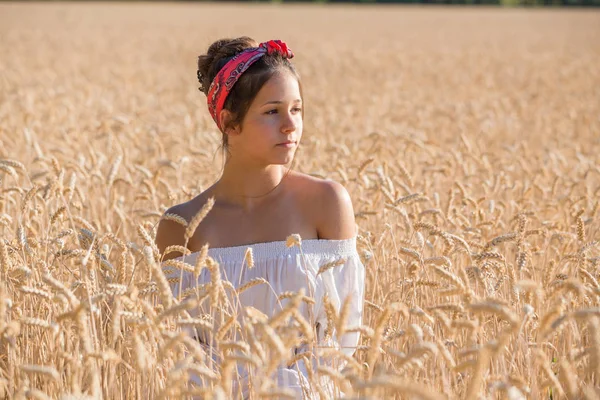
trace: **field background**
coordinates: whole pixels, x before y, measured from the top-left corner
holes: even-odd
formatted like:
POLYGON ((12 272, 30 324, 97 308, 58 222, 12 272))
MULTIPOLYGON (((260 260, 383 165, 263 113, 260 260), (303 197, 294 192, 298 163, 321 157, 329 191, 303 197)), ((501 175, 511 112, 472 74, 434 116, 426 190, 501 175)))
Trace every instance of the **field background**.
POLYGON ((0 398, 45 398, 70 393, 102 394, 107 398, 177 397, 184 378, 175 372, 183 350, 163 351, 176 324, 176 312, 159 325, 139 322, 159 311, 160 278, 140 250, 165 209, 198 193, 219 177, 220 159, 214 156, 220 140, 196 81, 196 59, 214 39, 247 35, 259 40, 284 39, 296 53, 295 63, 303 79, 306 110, 304 135, 295 168, 344 183, 353 198, 360 234, 359 249, 367 268, 365 326, 357 367, 335 378, 337 385, 369 399, 405 395, 458 398, 599 398, 600 348, 600 249, 594 241, 599 239, 600 159, 600 12, 585 10, 301 5, 123 4, 33 4, 0 3, 0 159, 13 161, 0 164, 0 398))

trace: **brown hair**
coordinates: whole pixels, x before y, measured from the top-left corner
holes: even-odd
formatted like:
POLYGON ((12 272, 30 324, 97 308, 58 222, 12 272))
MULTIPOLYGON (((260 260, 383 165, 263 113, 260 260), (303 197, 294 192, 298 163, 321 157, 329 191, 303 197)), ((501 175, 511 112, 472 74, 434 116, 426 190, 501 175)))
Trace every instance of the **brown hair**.
MULTIPOLYGON (((248 68, 234 85, 225 102, 224 108, 233 114, 232 120, 228 122, 228 126, 241 125, 252 102, 265 83, 276 74, 282 71, 290 73, 298 80, 302 97, 302 89, 299 75, 291 62, 287 59, 278 54, 263 56, 248 68)), ((207 95, 211 84, 217 74, 232 57, 248 48, 258 47, 258 43, 250 37, 244 36, 233 39, 219 39, 209 46, 207 53, 198 57, 198 69, 197 74, 200 85, 199 90, 207 95)), ((222 147, 227 150, 227 135, 222 133, 222 147)))

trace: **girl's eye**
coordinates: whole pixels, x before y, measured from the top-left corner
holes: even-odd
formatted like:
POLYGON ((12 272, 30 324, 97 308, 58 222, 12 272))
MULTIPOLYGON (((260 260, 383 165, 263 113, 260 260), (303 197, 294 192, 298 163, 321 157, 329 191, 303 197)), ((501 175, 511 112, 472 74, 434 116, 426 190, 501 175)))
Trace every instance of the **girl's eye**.
MULTIPOLYGON (((278 109, 274 109, 265 112, 266 115, 271 115, 276 114, 278 113, 278 109)), ((302 111, 302 108, 298 107, 296 107, 291 110, 296 113, 302 111)))

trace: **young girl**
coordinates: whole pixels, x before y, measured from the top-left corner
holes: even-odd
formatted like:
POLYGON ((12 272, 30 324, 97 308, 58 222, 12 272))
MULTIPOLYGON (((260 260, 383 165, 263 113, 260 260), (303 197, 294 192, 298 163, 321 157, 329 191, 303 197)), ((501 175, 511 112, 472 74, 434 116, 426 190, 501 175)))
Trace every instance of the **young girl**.
MULTIPOLYGON (((206 94, 209 112, 222 133, 222 142, 226 159, 221 178, 205 191, 189 201, 171 208, 165 213, 181 216, 188 222, 209 202, 215 202, 190 239, 185 239, 185 227, 172 220, 162 218, 157 231, 156 243, 162 254, 168 246, 186 244, 192 254, 180 258, 193 265, 204 245, 209 244, 208 256, 218 262, 222 278, 230 281, 236 288, 255 278, 263 277, 269 284, 255 286, 238 295, 241 307, 252 306, 270 317, 283 308, 287 300, 278 301, 278 296, 285 291, 298 292, 301 288, 316 301, 313 306, 302 305, 301 312, 315 329, 317 340, 322 343, 327 322, 323 298, 326 294, 338 311, 346 298, 350 299, 348 326, 361 325, 364 288, 364 269, 356 250, 356 227, 351 199, 343 186, 333 181, 319 179, 294 171, 289 166, 301 141, 303 130, 303 99, 300 78, 290 60, 294 55, 284 42, 274 40, 259 44, 247 36, 231 40, 225 39, 214 42, 206 54, 199 57, 197 73, 202 92, 206 94), (286 247, 286 238, 297 233, 302 241, 294 246, 286 247), (253 265, 249 266, 245 259, 248 247, 252 249, 253 265), (336 261, 337 265, 320 274, 319 267, 336 261)), ((300 396, 309 365, 278 368, 276 378, 279 385, 294 389, 300 396)), ((173 286, 175 298, 190 287, 210 281, 210 272, 204 268, 196 281, 191 273, 185 273, 181 282, 173 286)), ((333 338, 347 355, 352 355, 358 343, 359 333, 352 332, 333 338)), ((163 260, 179 257, 182 253, 169 253, 163 260)), ((248 387, 240 387, 242 394, 247 395, 248 387)), ((194 310, 193 315, 200 315, 203 310, 194 310)), ((289 349, 297 353, 307 349, 289 349)))

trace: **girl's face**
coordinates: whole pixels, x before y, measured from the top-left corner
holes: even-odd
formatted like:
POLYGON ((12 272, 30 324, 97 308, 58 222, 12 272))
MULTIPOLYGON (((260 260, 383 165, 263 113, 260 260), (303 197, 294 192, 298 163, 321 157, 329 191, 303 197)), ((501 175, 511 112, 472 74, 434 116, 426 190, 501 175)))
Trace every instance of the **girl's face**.
POLYGON ((235 158, 243 158, 250 162, 260 165, 281 164, 287 164, 292 161, 302 135, 303 129, 302 102, 298 81, 294 76, 288 73, 283 72, 275 75, 265 83, 251 104, 240 127, 235 128, 228 137, 231 153, 235 158))

